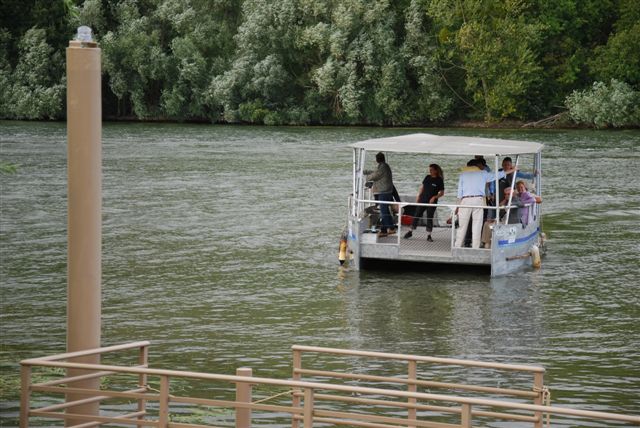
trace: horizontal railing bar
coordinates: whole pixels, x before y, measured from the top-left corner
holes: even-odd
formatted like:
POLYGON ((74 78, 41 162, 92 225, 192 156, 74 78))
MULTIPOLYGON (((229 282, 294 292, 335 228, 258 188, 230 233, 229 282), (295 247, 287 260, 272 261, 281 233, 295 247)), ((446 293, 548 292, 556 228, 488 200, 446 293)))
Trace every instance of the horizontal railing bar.
POLYGON ((503 408, 525 410, 582 417, 634 422, 640 422, 640 416, 600 412, 548 406, 517 403, 488 399, 468 397, 449 396, 440 394, 420 393, 341 385, 312 382, 283 380, 266 378, 202 373, 161 369, 124 367, 96 364, 74 363, 51 361, 41 361, 38 365, 53 367, 74 368, 92 370, 105 370, 136 374, 144 374, 158 376, 168 376, 235 383, 241 383, 275 385, 294 388, 309 388, 317 390, 330 390, 375 395, 383 395, 426 400, 435 400, 458 403, 503 408))
MULTIPOLYGON (((314 399, 328 401, 338 401, 365 404, 369 404, 392 407, 421 410, 456 414, 461 414, 462 411, 460 407, 452 407, 428 405, 394 401, 343 396, 324 394, 314 394, 314 399)), ((505 413, 482 411, 473 410, 471 415, 491 417, 507 420, 513 420, 531 422, 537 421, 536 416, 530 416, 505 413)), ((294 395, 303 396, 300 392, 294 395)))
POLYGON ((207 425, 191 424, 183 423, 169 422, 167 425, 168 428, 230 428, 228 427, 217 426, 211 425, 207 425))
MULTIPOLYGON (((67 427, 68 428, 89 428, 102 425, 104 423, 98 422, 87 422, 89 423, 84 423, 67 427)), ((140 412, 135 412, 127 414, 121 416, 119 417, 126 418, 133 418, 146 415, 146 411, 138 411, 140 412)))
MULTIPOLYGON (((151 394, 143 393, 148 390, 144 387, 126 391, 96 390, 79 388, 65 387, 46 387, 40 387, 34 388, 34 391, 40 392, 63 393, 71 393, 81 395, 91 395, 100 394, 104 399, 111 398, 121 398, 140 399, 150 401, 159 400, 159 394, 151 394)), ((63 404, 58 404, 56 405, 48 406, 45 410, 57 410, 49 407, 66 408, 57 406, 63 406, 63 404)), ((68 407, 68 403, 63 403, 68 407)), ((44 410, 46 408, 42 408, 39 410, 44 410)), ((74 407, 76 404, 72 404, 74 407)))
POLYGON ((99 372, 76 376, 62 378, 40 383, 32 384, 32 386, 53 386, 57 385, 70 383, 78 381, 92 379, 110 375, 115 374, 115 372, 111 371, 101 371, 99 372))
POLYGON ((416 385, 423 386, 447 389, 455 389, 496 394, 508 395, 522 397, 535 398, 539 396, 539 394, 533 391, 491 387, 476 385, 470 385, 451 383, 433 381, 417 380, 416 385))
MULTIPOLYGON (((365 422, 349 420, 343 420, 334 418, 318 417, 314 417, 314 422, 322 422, 337 425, 343 425, 356 426, 366 428, 399 428, 398 425, 390 425, 373 423, 369 422, 365 422)), ((428 428, 460 428, 460 425, 433 422, 429 422, 428 428)), ((409 421, 405 419, 404 422, 404 426, 406 426, 410 423, 413 423, 413 419, 409 421)))
MULTIPOLYGON (((62 403, 48 406, 38 409, 38 411, 52 411, 71 408, 75 407, 80 405, 89 404, 101 401, 109 397, 101 396, 95 396, 93 397, 71 401, 69 401, 62 403)), ((93 394, 101 392, 98 390, 94 390, 93 394)))
MULTIPOLYGON (((116 374, 116 372, 110 371, 101 371, 99 372, 76 376, 62 378, 40 383, 33 384, 33 386, 51 386, 63 384, 73 383, 73 382, 91 379, 98 378, 111 375, 116 374)), ((149 364, 142 364, 140 365, 134 365, 131 367, 147 368, 149 364)))
MULTIPOLYGON (((359 413, 343 412, 330 410, 316 409, 314 412, 314 416, 323 417, 333 417, 348 420, 362 421, 398 425, 407 425, 408 421, 407 418, 381 416, 377 415, 359 413)), ((431 427, 432 422, 423 420, 411 419, 410 421, 410 425, 418 427, 431 427)))
MULTIPOLYGON (((460 413, 461 411, 459 407, 434 406, 419 404, 370 398, 363 398, 348 396, 344 396, 328 394, 314 394, 314 399, 320 401, 336 401, 363 404, 370 404, 380 406, 394 407, 401 408, 423 410, 432 410, 436 408, 446 409, 451 413, 460 413)), ((304 393, 294 393, 295 396, 303 397, 304 393)))
POLYGON ((159 427, 159 422, 156 420, 147 420, 118 417, 109 417, 105 416, 89 415, 69 413, 49 412, 32 411, 28 413, 32 416, 36 416, 66 420, 67 419, 71 419, 93 421, 105 423, 119 423, 127 425, 146 426, 150 426, 159 427))
POLYGON ((303 414, 303 409, 299 407, 284 406, 255 403, 239 402, 226 400, 206 399, 186 397, 175 397, 173 396, 169 398, 171 402, 189 404, 196 404, 221 407, 230 408, 242 408, 278 412, 284 412, 294 414, 303 414))
POLYGON ((129 343, 85 350, 65 353, 42 357, 34 358, 24 360, 19 364, 28 365, 39 365, 40 362, 45 361, 56 361, 62 359, 66 359, 112 352, 117 351, 150 346, 151 342, 147 341, 138 341, 129 343))
POLYGON ((531 416, 515 414, 498 412, 482 411, 472 411, 472 416, 478 416, 496 418, 505 420, 509 420, 529 422, 534 422, 538 421, 538 417, 534 416, 531 416))
POLYGON ((538 397, 537 393, 532 391, 498 388, 475 385, 469 385, 461 384, 409 379, 360 374, 313 370, 311 369, 294 369, 294 374, 306 374, 334 378, 358 379, 394 383, 400 384, 415 385, 440 388, 445 389, 457 389, 471 391, 508 395, 533 398, 538 397))
POLYGON ((479 208, 493 210, 504 210, 511 209, 511 210, 523 207, 527 207, 534 204, 523 204, 522 206, 514 205, 508 205, 496 207, 495 205, 468 205, 448 204, 440 203, 436 204, 426 203, 406 202, 388 201, 372 200, 358 199, 356 203, 382 204, 391 205, 400 205, 402 208, 408 206, 416 206, 435 207, 448 208, 452 211, 457 208, 479 208))
POLYGON ((334 348, 320 347, 300 345, 294 345, 290 348, 295 351, 322 353, 342 355, 358 356, 421 362, 466 366, 496 369, 500 370, 519 371, 538 373, 545 373, 545 368, 538 366, 509 364, 447 358, 422 356, 403 354, 353 350, 334 348))

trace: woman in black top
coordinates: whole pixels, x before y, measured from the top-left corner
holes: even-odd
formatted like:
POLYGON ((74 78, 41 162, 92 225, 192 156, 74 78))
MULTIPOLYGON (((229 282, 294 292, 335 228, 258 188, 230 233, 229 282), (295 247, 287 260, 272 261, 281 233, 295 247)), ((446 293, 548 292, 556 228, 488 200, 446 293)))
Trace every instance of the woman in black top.
MULTIPOLYGON (((437 204, 438 199, 444 195, 444 179, 443 172, 440 166, 436 164, 429 164, 429 174, 424 178, 416 198, 416 203, 422 203, 437 204)), ((403 238, 410 238, 412 235, 412 230, 416 229, 419 221, 426 209, 427 217, 426 229, 428 234, 427 241, 433 242, 431 235, 433 227, 433 218, 437 207, 433 206, 428 207, 420 206, 416 210, 411 227, 412 229, 405 234, 403 238)))

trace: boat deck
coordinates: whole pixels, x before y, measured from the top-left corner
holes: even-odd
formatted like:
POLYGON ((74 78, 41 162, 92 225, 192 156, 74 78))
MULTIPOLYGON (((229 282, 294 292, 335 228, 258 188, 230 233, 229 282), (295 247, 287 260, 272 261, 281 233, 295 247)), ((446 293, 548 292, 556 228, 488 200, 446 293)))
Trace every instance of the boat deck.
POLYGON ((427 241, 427 233, 423 226, 413 231, 413 237, 406 239, 402 236, 411 229, 408 225, 400 229, 398 234, 380 238, 374 233, 362 233, 361 257, 365 258, 438 263, 452 263, 480 265, 491 265, 491 249, 455 248, 451 249, 451 227, 436 227, 431 234, 433 242, 427 241))

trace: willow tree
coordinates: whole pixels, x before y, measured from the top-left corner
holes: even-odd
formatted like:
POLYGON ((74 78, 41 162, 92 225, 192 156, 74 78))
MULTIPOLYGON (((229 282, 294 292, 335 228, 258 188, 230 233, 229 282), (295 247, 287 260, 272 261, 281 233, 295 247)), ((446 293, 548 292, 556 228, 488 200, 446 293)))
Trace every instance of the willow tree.
POLYGON ((5 109, 9 110, 8 117, 23 119, 53 119, 63 117, 63 103, 65 91, 65 78, 60 76, 63 63, 60 51, 56 52, 46 39, 46 33, 44 29, 32 28, 25 33, 19 44, 19 60, 10 77, 10 81, 3 84, 7 91, 3 96, 5 100, 5 109))
POLYGON ((408 102, 409 86, 405 75, 404 60, 400 51, 401 42, 395 30, 398 16, 390 1, 369 2, 361 0, 343 0, 336 3, 331 11, 330 20, 324 33, 325 40, 321 41, 326 47, 323 63, 313 71, 313 82, 322 96, 330 97, 334 117, 349 122, 380 123, 402 123, 408 120, 408 102))
POLYGON ((230 66, 225 72, 212 80, 209 89, 209 97, 221 105, 224 110, 225 118, 229 121, 238 121, 275 123, 282 122, 277 112, 286 108, 290 97, 295 96, 295 77, 296 61, 293 43, 298 11, 294 0, 271 2, 248 0, 243 3, 242 12, 243 20, 234 39, 237 46, 236 53, 230 66))
POLYGON ((118 100, 117 116, 132 114, 139 118, 204 119, 218 120, 220 111, 208 95, 208 89, 212 78, 227 69, 234 49, 233 38, 239 17, 239 4, 233 0, 211 2, 204 0, 152 0, 141 2, 133 0, 115 1, 86 0, 81 12, 84 22, 95 27, 104 52, 104 69, 110 89, 118 100))
POLYGON ((401 52, 405 63, 406 75, 411 89, 408 95, 407 107, 410 109, 409 116, 411 122, 440 121, 451 115, 455 100, 459 95, 454 87, 456 78, 453 82, 447 81, 447 77, 438 60, 438 42, 434 24, 428 15, 429 0, 411 0, 405 11, 404 39, 401 52))

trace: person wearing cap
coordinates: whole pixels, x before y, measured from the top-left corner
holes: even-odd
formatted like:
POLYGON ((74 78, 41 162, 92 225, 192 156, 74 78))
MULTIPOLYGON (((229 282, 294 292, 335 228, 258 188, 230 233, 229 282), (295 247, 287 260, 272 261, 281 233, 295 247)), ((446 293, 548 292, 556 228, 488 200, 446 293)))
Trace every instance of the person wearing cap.
MULTIPOLYGON (((373 182, 372 190, 376 200, 380 201, 389 202, 393 202, 393 189, 392 172, 390 167, 386 162, 385 156, 382 152, 376 153, 376 161, 378 165, 376 171, 366 170, 362 172, 366 175, 366 179, 373 182)), ((384 203, 379 204, 382 223, 382 226, 378 236, 383 237, 396 233, 390 211, 390 204, 384 203)))
MULTIPOLYGON (((459 219, 458 217, 459 227, 456 234, 455 247, 462 247, 469 223, 469 219, 472 218, 472 248, 476 249, 480 248, 482 226, 483 224, 483 207, 485 206, 486 184, 495 179, 495 175, 483 169, 481 164, 477 159, 473 159, 468 162, 466 167, 460 175, 458 183, 458 205, 461 205, 458 210, 459 219), (463 206, 473 206, 466 208, 463 206)), ((503 170, 498 172, 498 178, 502 178, 507 174, 514 171, 511 169, 507 171, 503 170)))

